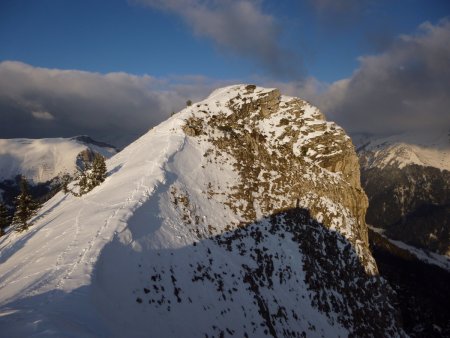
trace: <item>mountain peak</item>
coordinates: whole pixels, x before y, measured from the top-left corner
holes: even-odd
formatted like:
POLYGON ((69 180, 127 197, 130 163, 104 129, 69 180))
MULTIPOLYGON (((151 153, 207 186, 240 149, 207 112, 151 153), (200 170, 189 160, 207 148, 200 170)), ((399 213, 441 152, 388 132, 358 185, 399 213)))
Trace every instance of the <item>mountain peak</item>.
POLYGON ((0 316, 0 325, 6 320, 11 324, 6 333, 11 335, 50 332, 102 336, 263 336, 306 336, 316 337, 336 335, 374 336, 378 335, 401 336, 395 313, 389 302, 391 291, 384 281, 376 276, 377 269, 368 247, 364 217, 367 206, 367 199, 359 184, 359 166, 351 141, 341 128, 325 119, 317 109, 301 99, 280 95, 278 90, 246 85, 237 85, 216 90, 205 100, 191 105, 150 131, 108 161, 109 176, 104 183, 80 198, 60 193, 45 205, 28 233, 10 234, 1 239, 0 302, 9 312, 0 316), (37 308, 27 314, 26 322, 39 322, 33 326, 27 326, 20 314, 29 308, 37 308))
MULTIPOLYGON (((342 129, 334 123, 326 121, 322 113, 316 108, 301 99, 281 95, 277 89, 267 89, 250 85, 237 85, 216 90, 208 99, 184 110, 187 119, 183 129, 186 134, 205 144, 206 170, 210 162, 214 166, 220 163, 232 163, 233 171, 239 175, 240 185, 231 187, 234 192, 227 197, 228 202, 239 206, 234 208, 247 214, 248 218, 260 217, 285 208, 298 205, 312 210, 313 216, 328 219, 330 225, 352 238, 367 242, 364 218, 367 200, 359 184, 359 172, 358 161, 349 138, 342 129), (325 205, 329 202, 334 205, 338 199, 341 207, 349 209, 352 217, 338 219, 329 215, 329 210, 334 210, 336 206, 325 205), (341 191, 326 202, 324 196, 330 197, 330 189, 334 186, 348 191, 341 191), (233 196, 252 196, 253 204, 244 203, 233 196), (352 201, 342 201, 342 196, 352 196, 352 201), (357 199, 357 208, 354 204, 353 196, 357 199), (264 196, 264 200, 258 200, 257 196, 264 196), (316 212, 315 208, 326 210, 316 212), (277 181, 276 186, 270 181, 277 181)), ((340 209, 339 215, 346 215, 344 211, 340 209)))

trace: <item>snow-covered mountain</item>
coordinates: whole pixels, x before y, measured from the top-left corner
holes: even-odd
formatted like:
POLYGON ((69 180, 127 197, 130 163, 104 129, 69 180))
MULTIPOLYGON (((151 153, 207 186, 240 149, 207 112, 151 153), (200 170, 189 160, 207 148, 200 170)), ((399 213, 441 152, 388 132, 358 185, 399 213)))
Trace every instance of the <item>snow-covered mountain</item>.
POLYGON ((367 199, 360 186, 358 160, 349 137, 334 123, 326 121, 318 110, 302 100, 280 95, 279 90, 241 85, 218 89, 205 100, 188 107, 153 129, 108 161, 109 175, 104 183, 82 197, 59 193, 46 203, 27 232, 9 233, 0 240, 0 332, 9 337, 33 336, 52 337, 229 337, 344 337, 403 336, 392 301, 392 291, 385 281, 377 276, 377 268, 369 249, 365 217, 367 199))
POLYGON ((445 130, 437 132, 425 132, 397 135, 368 142, 358 148, 358 154, 360 159, 362 184, 369 198, 369 207, 367 215, 367 222, 375 226, 386 229, 385 234, 392 239, 399 240, 415 246, 450 256, 450 131, 445 130))
POLYGON ((85 135, 71 138, 18 139, 0 139, 0 181, 5 180, 12 180, 19 174, 26 176, 33 183, 43 183, 51 180, 57 176, 64 173, 75 173, 77 166, 77 156, 83 151, 87 149, 99 153, 108 158, 117 153, 117 149, 112 146, 99 142, 93 140, 85 135))
POLYGON ((384 169, 388 166, 393 166, 402 169, 409 165, 416 165, 450 171, 450 130, 441 130, 439 131, 432 131, 408 133, 370 140, 368 140, 358 147, 358 152, 362 160, 362 165, 365 170, 372 168, 384 169))

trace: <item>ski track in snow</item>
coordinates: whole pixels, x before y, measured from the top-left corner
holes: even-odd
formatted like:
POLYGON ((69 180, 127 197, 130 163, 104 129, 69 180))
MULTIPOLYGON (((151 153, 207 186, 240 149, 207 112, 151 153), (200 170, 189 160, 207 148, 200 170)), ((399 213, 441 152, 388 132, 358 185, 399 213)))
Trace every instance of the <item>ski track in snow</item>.
MULTIPOLYGON (((3 276, 2 281, 0 285, 0 290, 7 285, 11 285, 33 277, 42 273, 45 272, 45 275, 54 270, 54 267, 50 267, 42 271, 42 270, 34 273, 23 276, 20 278, 12 280, 8 280, 8 276, 3 276)), ((46 251, 49 246, 50 240, 46 240, 43 245, 38 248, 33 256, 29 260, 21 262, 23 264, 18 264, 15 269, 11 272, 12 276, 16 270, 20 270, 24 265, 36 262, 36 260, 40 260, 41 254, 46 251)), ((45 227, 46 223, 39 225, 32 225, 28 231, 30 236, 31 236, 38 232, 42 232, 46 231, 45 227)), ((10 248, 13 243, 16 239, 16 236, 12 236, 12 238, 10 237, 8 242, 2 248, 10 248)), ((63 238, 69 230, 66 226, 65 230, 58 236, 51 239, 56 240, 61 237, 63 238)), ((47 278, 36 285, 37 286, 45 284, 48 280, 47 278)), ((44 210, 42 214, 50 215, 52 213, 48 210, 44 210)), ((35 294, 32 290, 25 293, 27 295, 31 295, 35 294)), ((70 221, 66 221, 60 224, 68 223, 70 221)), ((34 218, 39 219, 40 215, 34 218)), ((46 239, 48 236, 46 234, 46 239)))
MULTIPOLYGON (((109 242, 110 238, 126 229, 126 219, 132 215, 127 212, 136 209, 146 201, 164 177, 162 164, 168 159, 164 156, 171 156, 182 148, 186 138, 184 134, 174 135, 170 126, 166 131, 153 134, 160 142, 166 142, 163 151, 158 151, 157 155, 161 154, 165 157, 159 156, 145 161, 145 172, 135 183, 135 187, 123 201, 115 203, 99 203, 92 200, 98 188, 81 198, 74 198, 62 207, 61 211, 73 209, 75 204, 80 203, 76 216, 59 223, 61 230, 57 236, 46 228, 47 222, 40 221, 43 216, 47 219, 51 216, 55 205, 67 198, 63 197, 58 201, 47 204, 39 215, 34 218, 33 224, 26 233, 12 234, 1 244, 6 263, 15 251, 13 247, 17 240, 30 238, 39 232, 47 239, 34 252, 34 254, 21 261, 0 278, 0 290, 29 279, 36 282, 25 282, 21 298, 31 297, 40 294, 50 287, 52 291, 48 293, 46 304, 51 302, 60 291, 67 289, 66 283, 73 278, 71 285, 78 284, 76 279, 82 280, 84 276, 90 275, 104 245, 99 244, 109 242), (83 238, 79 239, 83 231, 86 237, 87 227, 94 226, 88 222, 83 226, 83 217, 90 206, 97 206, 104 209, 100 212, 105 213, 105 221, 83 248, 80 244, 83 238), (49 250, 55 242, 66 242, 69 235, 73 235, 68 243, 57 256, 53 264, 47 268, 24 275, 16 274, 26 266, 33 266, 48 254, 49 250), (107 233, 106 229, 110 228, 111 224, 116 224, 115 229, 107 233), (122 218, 116 217, 122 213, 124 214, 122 218), (83 270, 79 270, 80 266, 84 266, 83 270), (67 227, 66 224, 74 224, 67 227), (177 144, 173 144, 175 140, 177 144)), ((147 145, 148 139, 141 139, 139 145, 130 150, 120 162, 126 166, 128 159, 132 159, 135 153, 140 153, 147 145)))
MULTIPOLYGON (((53 271, 56 273, 56 271, 60 269, 60 267, 65 265, 65 261, 64 259, 68 254, 75 246, 77 242, 78 237, 81 231, 79 219, 82 211, 84 209, 80 209, 77 214, 74 225, 75 229, 75 233, 74 237, 67 247, 58 257, 56 261, 56 264, 53 271)), ((57 290, 62 288, 63 282, 65 279, 69 277, 69 274, 65 273, 67 274, 58 282, 54 291, 55 293, 57 290)))
MULTIPOLYGON (((155 172, 158 169, 159 159, 145 161, 150 165, 146 173, 138 182, 135 189, 130 194, 124 203, 123 203, 110 214, 102 226, 98 230, 92 240, 82 249, 78 259, 72 264, 67 264, 68 268, 57 284, 54 293, 64 289, 64 284, 72 275, 79 265, 84 263, 87 267, 89 271, 91 271, 98 255, 94 254, 90 259, 90 254, 96 243, 106 229, 119 213, 122 210, 133 205, 139 206, 146 201, 158 184, 155 184, 152 190, 148 185, 144 184, 155 172)), ((64 252, 58 258, 55 270, 56 271, 60 265, 66 266, 66 264, 62 264, 61 262, 71 249, 75 247, 74 243, 76 242, 80 229, 80 217, 83 209, 80 209, 75 220, 75 225, 76 229, 75 237, 64 252)), ((168 154, 172 145, 169 138, 166 147, 162 153, 164 154, 168 154)), ((140 147, 132 152, 131 151, 130 157, 145 145, 142 141, 140 147)), ((86 204, 88 203, 85 198, 82 203, 86 204)), ((184 145, 185 137, 183 137, 182 145, 184 145)), ((170 136, 169 132, 163 136, 170 136)), ((179 150, 177 148, 175 152, 179 150)))

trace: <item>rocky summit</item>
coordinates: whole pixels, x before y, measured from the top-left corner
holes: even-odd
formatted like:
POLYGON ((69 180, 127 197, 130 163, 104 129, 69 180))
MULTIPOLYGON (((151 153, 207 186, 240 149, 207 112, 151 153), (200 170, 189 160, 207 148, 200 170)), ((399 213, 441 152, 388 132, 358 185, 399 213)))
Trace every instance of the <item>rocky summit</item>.
POLYGON ((393 305, 395 295, 385 281, 377 275, 377 267, 369 249, 365 216, 368 203, 360 184, 358 159, 350 139, 339 126, 326 120, 317 108, 300 99, 281 95, 277 89, 260 88, 253 85, 237 85, 216 90, 206 100, 191 105, 153 129, 108 161, 108 176, 105 182, 81 198, 59 193, 42 208, 27 232, 6 234, 0 241, 0 327, 6 336, 211 337, 400 337, 405 336, 393 305))

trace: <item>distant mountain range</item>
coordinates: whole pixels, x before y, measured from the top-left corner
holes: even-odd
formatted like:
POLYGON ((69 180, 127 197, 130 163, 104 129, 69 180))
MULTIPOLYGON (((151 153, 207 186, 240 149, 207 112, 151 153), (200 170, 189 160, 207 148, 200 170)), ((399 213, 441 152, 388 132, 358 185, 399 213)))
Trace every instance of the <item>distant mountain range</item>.
POLYGON ((403 134, 380 139, 370 140, 359 146, 357 150, 360 160, 362 185, 369 198, 369 206, 367 214, 367 222, 376 227, 386 229, 385 234, 390 238, 445 255, 450 256, 450 134, 448 130, 437 132, 427 132, 403 134))
POLYGON ((71 138, 55 138, 33 139, 0 139, 0 180, 14 180, 17 175, 23 175, 32 183, 36 184, 50 181, 60 174, 67 173, 71 174, 77 170, 77 156, 83 151, 87 149, 99 153, 108 158, 117 153, 118 149, 108 144, 96 141, 87 136, 78 136, 71 138))
POLYGON ((108 158, 117 153, 118 149, 108 144, 96 141, 87 136, 77 136, 70 138, 18 139, 0 139, 0 200, 4 202, 9 208, 13 209, 14 199, 19 193, 19 184, 20 176, 24 176, 29 181, 30 187, 30 191, 34 198, 43 202, 52 196, 60 188, 60 178, 65 174, 73 175, 80 169, 82 158, 90 158, 89 154, 98 153, 108 158))
POLYGON ((397 293, 396 308, 400 309, 403 325, 410 337, 450 337, 450 310, 448 306, 450 278, 449 232, 450 224, 450 138, 448 130, 410 133, 378 138, 368 135, 357 135, 352 139, 357 146, 361 167, 361 181, 370 201, 366 218, 369 225, 369 238, 372 252, 377 262, 381 276, 386 279, 397 293))

